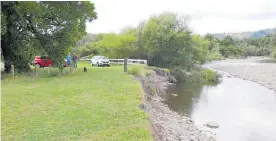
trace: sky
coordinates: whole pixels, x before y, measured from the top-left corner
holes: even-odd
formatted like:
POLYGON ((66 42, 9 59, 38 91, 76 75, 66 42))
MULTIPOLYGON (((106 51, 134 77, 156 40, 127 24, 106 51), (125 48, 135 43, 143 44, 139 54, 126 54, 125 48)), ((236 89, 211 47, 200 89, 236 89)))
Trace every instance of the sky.
POLYGON ((97 12, 98 18, 90 23, 87 23, 87 33, 103 33, 114 32, 118 33, 121 30, 127 27, 133 27, 138 26, 139 22, 147 20, 153 15, 159 14, 163 12, 172 12, 183 15, 189 15, 189 20, 188 25, 192 31, 199 34, 214 33, 233 33, 247 31, 255 31, 257 30, 276 27, 276 0, 91 0, 95 5, 95 11, 97 12))

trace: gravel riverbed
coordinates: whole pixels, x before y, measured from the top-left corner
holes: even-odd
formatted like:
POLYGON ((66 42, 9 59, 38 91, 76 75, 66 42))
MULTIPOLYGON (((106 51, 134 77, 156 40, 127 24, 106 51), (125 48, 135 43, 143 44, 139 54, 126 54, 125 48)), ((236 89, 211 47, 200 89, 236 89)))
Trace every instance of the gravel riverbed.
POLYGON ((276 65, 275 61, 266 57, 250 57, 246 59, 230 59, 218 61, 215 61, 211 63, 205 64, 209 67, 213 68, 213 69, 222 71, 227 72, 233 76, 241 78, 258 83, 266 87, 275 91, 276 91, 276 65))

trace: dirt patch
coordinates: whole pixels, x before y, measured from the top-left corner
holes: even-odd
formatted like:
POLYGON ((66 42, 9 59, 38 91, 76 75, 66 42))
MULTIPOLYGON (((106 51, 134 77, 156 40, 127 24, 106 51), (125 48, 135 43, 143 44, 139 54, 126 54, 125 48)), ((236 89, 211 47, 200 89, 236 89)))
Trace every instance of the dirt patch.
POLYGON ((202 127, 197 127, 194 123, 189 117, 185 117, 180 115, 175 112, 171 111, 162 101, 166 93, 167 87, 172 84, 171 82, 176 80, 167 73, 154 69, 152 73, 148 76, 137 78, 140 80, 145 92, 144 104, 140 106, 143 110, 149 113, 149 119, 152 126, 152 130, 155 140, 160 141, 215 141, 215 135, 206 129, 202 127))

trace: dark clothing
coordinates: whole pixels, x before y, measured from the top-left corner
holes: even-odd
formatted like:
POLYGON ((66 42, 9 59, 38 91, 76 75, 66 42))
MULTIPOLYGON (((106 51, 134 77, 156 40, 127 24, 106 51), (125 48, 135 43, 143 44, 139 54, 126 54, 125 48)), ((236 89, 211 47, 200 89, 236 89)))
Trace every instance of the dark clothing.
POLYGON ((78 58, 77 55, 73 55, 73 61, 77 61, 78 58))
POLYGON ((73 55, 73 58, 74 68, 77 68, 77 63, 78 57, 75 55, 73 55))

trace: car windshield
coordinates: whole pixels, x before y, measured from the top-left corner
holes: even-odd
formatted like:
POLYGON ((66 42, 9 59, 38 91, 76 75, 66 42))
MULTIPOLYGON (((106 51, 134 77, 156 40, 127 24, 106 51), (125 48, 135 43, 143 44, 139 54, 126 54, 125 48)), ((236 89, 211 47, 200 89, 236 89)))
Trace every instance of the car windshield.
POLYGON ((98 59, 107 59, 107 58, 103 56, 99 56, 98 59))

